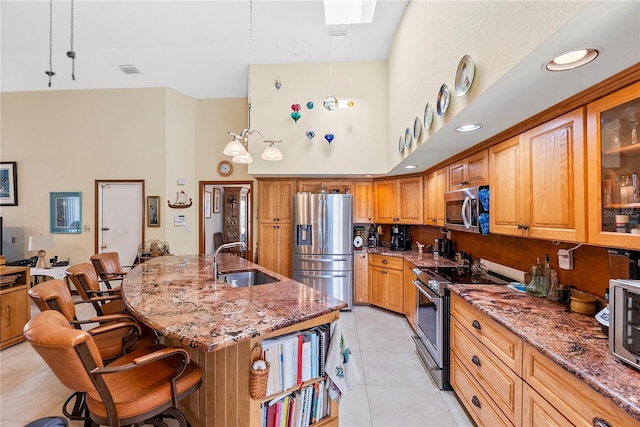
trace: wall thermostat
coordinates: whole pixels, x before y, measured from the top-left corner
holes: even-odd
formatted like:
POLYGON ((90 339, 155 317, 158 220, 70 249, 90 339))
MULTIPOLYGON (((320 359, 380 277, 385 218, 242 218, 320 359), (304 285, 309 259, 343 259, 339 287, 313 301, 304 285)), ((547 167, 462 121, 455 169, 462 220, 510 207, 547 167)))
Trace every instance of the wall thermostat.
POLYGON ((174 226, 185 226, 186 224, 186 215, 181 214, 177 214, 175 215, 174 216, 174 226))

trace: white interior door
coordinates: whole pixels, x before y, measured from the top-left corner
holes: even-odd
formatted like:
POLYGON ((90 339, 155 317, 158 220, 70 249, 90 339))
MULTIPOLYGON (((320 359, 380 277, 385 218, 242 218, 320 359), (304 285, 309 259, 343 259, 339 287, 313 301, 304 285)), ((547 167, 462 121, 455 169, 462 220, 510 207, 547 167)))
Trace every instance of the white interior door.
POLYGON ((132 265, 137 255, 138 246, 143 240, 144 219, 143 214, 143 182, 121 182, 99 181, 98 186, 98 222, 97 226, 98 240, 98 252, 118 252, 120 260, 123 265, 132 265))

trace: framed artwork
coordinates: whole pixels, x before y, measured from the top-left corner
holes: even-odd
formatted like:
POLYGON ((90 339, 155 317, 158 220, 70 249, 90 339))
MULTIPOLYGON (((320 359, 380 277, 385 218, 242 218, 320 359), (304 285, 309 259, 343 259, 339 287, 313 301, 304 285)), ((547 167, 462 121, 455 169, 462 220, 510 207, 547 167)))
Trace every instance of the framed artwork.
POLYGON ((50 192, 50 233, 59 233, 78 234, 82 233, 81 200, 81 192, 50 192))
POLYGON ((212 193, 209 191, 205 191, 204 204, 204 208, 205 218, 211 218, 211 209, 212 193))
POLYGON ((221 192, 220 188, 214 188, 213 213, 219 213, 220 211, 221 196, 221 192))
POLYGON ((0 162, 0 206, 18 206, 17 178, 17 162, 0 162))
POLYGON ((147 227, 160 227, 161 224, 160 219, 160 196, 147 196, 147 227))

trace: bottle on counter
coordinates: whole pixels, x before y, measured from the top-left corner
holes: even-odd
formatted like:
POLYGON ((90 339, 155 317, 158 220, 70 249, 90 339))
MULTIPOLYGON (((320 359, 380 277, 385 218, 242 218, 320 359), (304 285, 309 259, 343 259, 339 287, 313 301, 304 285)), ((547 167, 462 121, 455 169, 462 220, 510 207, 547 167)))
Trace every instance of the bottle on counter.
POLYGON ((547 296, 550 288, 551 270, 549 262, 549 256, 550 255, 546 254, 545 261, 544 265, 541 271, 541 276, 540 278, 541 284, 544 290, 543 292, 543 296, 547 296))
POLYGON ((544 295, 544 289, 543 285, 540 280, 541 276, 541 268, 537 265, 533 265, 531 269, 531 282, 527 285, 526 290, 527 294, 532 295, 530 296, 540 297, 544 295))
POLYGON ((550 271, 550 277, 549 290, 546 296, 548 300, 553 301, 559 301, 559 285, 557 275, 557 271, 552 269, 550 271))

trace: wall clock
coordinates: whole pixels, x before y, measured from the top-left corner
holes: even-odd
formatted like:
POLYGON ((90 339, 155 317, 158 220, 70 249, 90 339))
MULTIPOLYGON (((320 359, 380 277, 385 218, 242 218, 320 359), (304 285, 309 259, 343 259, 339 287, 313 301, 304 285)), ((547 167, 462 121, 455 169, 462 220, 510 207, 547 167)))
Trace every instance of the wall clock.
POLYGON ((217 168, 218 174, 225 177, 231 175, 233 171, 233 164, 226 160, 222 160, 224 161, 219 162, 217 168))

